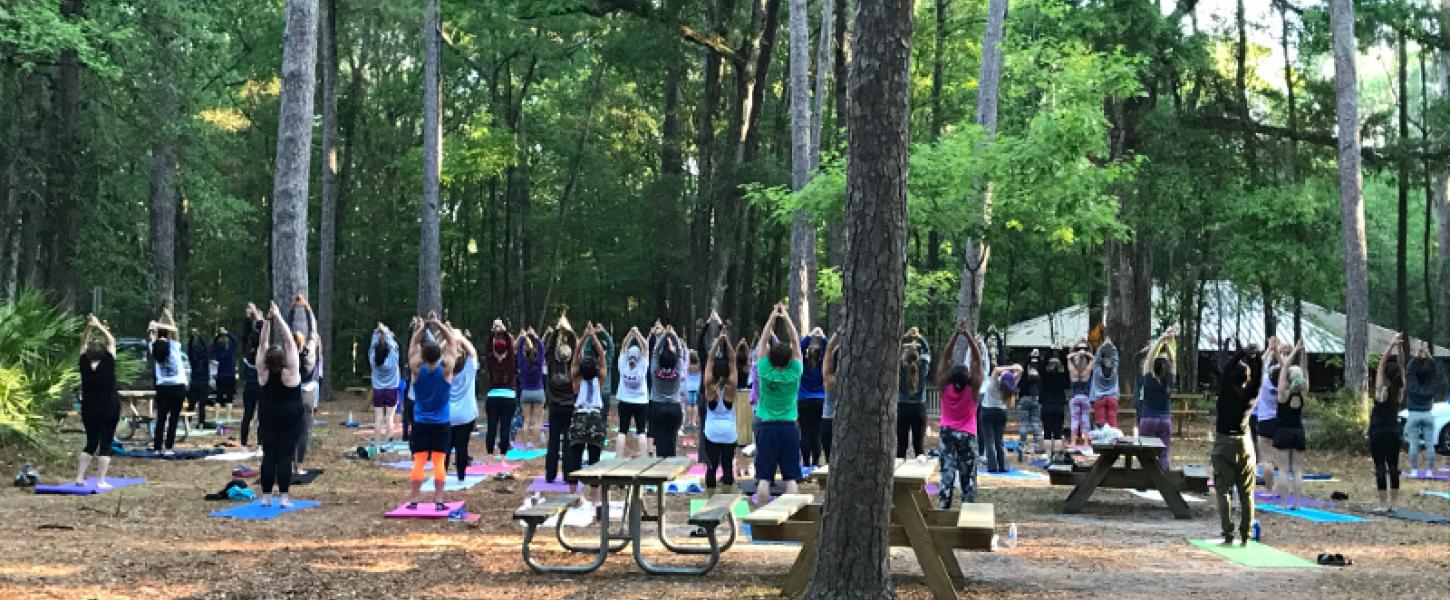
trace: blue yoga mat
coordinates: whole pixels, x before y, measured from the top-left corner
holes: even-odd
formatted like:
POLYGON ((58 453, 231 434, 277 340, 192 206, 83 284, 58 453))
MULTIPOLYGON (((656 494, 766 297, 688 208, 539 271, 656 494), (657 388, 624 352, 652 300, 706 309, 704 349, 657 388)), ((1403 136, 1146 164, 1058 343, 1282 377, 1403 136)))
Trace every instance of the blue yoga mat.
POLYGON ((1047 475, 1033 472, 1024 471, 1013 468, 1004 473, 992 473, 982 469, 977 470, 979 477, 1000 478, 1023 479, 1035 480, 1038 479, 1048 479, 1047 475))
POLYGON ((320 505, 320 501, 298 500, 293 500, 290 508, 282 508, 274 504, 270 507, 261 506, 260 500, 255 500, 250 503, 219 511, 211 512, 211 517, 221 517, 248 520, 268 520, 287 513, 314 507, 320 505))
POLYGON ((521 461, 537 459, 546 456, 547 449, 510 449, 506 455, 506 460, 512 460, 521 461))
POLYGON ((1356 516, 1330 512, 1312 508, 1302 507, 1298 509, 1291 510, 1278 505, 1261 503, 1256 506, 1262 512, 1278 514, 1300 518, 1311 522, 1322 523, 1354 523, 1363 522, 1366 520, 1356 516))
POLYGON ((1431 496, 1438 497, 1443 499, 1450 500, 1450 492, 1439 491, 1431 490, 1421 490, 1420 494, 1431 496))

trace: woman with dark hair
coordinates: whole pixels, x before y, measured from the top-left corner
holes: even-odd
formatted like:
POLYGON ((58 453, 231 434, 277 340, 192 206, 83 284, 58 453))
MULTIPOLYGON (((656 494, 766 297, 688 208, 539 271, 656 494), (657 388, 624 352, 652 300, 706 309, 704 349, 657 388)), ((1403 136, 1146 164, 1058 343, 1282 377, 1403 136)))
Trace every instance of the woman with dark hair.
POLYGON ((838 381, 839 355, 839 345, 842 338, 842 332, 839 328, 832 336, 827 346, 822 370, 826 393, 823 408, 821 428, 821 462, 828 464, 832 447, 834 414, 835 388, 838 381))
POLYGON ((191 328, 187 348, 187 359, 191 368, 189 380, 187 410, 196 413, 198 428, 207 428, 206 408, 209 403, 211 388, 210 357, 208 344, 198 328, 191 328))
MULTIPOLYGON (((568 429, 573 417, 576 394, 574 390, 572 369, 576 352, 577 338, 566 318, 561 317, 556 329, 546 330, 544 338, 544 347, 547 357, 547 384, 545 389, 548 403, 548 435, 545 480, 554 484, 558 475, 561 461, 567 464, 570 450, 567 437, 568 429)), ((624 453, 621 445, 616 451, 623 457, 624 453)))
POLYGON ((399 365, 398 346, 395 336, 387 326, 379 321, 372 335, 369 350, 372 391, 371 403, 374 414, 374 443, 380 447, 385 440, 392 440, 394 415, 398 404, 399 386, 399 365))
MULTIPOLYGON (((573 415, 567 432, 570 445, 570 455, 565 463, 565 481, 574 484, 579 484, 569 475, 583 466, 596 464, 600 460, 603 446, 608 434, 604 411, 603 382, 608 379, 607 353, 594 324, 588 323, 584 331, 580 345, 589 344, 595 351, 585 358, 583 350, 576 352, 570 370, 576 397, 573 415)), ((590 514, 593 508, 587 501, 583 504, 584 514, 590 514)), ((595 489, 590 491, 590 500, 594 500, 595 489)), ((578 492, 584 492, 581 484, 578 492)))
POLYGON ((623 342, 624 351, 618 356, 617 375, 619 385, 615 395, 617 399, 618 427, 616 442, 616 451, 620 457, 642 457, 648 455, 646 436, 649 416, 649 367, 645 354, 648 343, 638 328, 634 327, 629 330, 623 342), (628 451, 629 431, 632 423, 634 427, 635 448, 633 452, 628 451))
POLYGON ((1378 512, 1393 512, 1398 502, 1400 483, 1400 472, 1398 466, 1402 434, 1398 416, 1405 397, 1406 379, 1404 365, 1400 355, 1404 334, 1397 334, 1385 350, 1380 361, 1375 379, 1374 398, 1367 434, 1374 468, 1379 505, 1371 510, 1378 512))
MULTIPOLYGON (((476 391, 476 375, 479 369, 477 351, 467 336, 458 335, 456 347, 448 350, 456 353, 449 390, 450 451, 453 456, 457 479, 463 482, 470 461, 469 444, 476 425, 478 410, 476 391)), ((453 330, 451 323, 444 323, 446 328, 453 330)), ((497 478, 504 479, 506 474, 501 472, 497 478)), ((449 462, 445 456, 445 465, 449 462)))
POLYGON ((1048 360, 1042 373, 1040 393, 1041 417, 1043 429, 1043 436, 1051 462, 1064 463, 1065 455, 1061 454, 1064 450, 1064 419, 1067 412, 1068 402, 1067 394, 1071 383, 1060 356, 1052 356, 1048 360))
POLYGON ((683 413, 680 398, 686 371, 688 367, 688 351, 672 327, 664 330, 652 350, 649 377, 649 430, 653 437, 656 458, 675 457, 678 434, 683 420, 683 413))
POLYGON ((519 397, 523 413, 523 426, 520 435, 524 449, 531 449, 545 442, 542 425, 545 414, 545 352, 540 338, 531 327, 520 331, 516 344, 515 351, 520 392, 519 397))
POLYGON ((430 313, 426 322, 421 323, 414 333, 409 346, 409 362, 415 393, 414 421, 410 443, 412 458, 412 469, 410 473, 410 493, 406 508, 416 509, 425 475, 425 468, 431 462, 434 486, 433 497, 436 511, 446 511, 443 499, 446 475, 445 462, 450 443, 450 401, 451 387, 454 380, 459 337, 456 331, 438 320, 436 313, 430 313), (439 342, 424 337, 430 328, 438 331, 443 341, 439 342))
POLYGON ((1139 435, 1158 438, 1165 445, 1159 456, 1160 465, 1166 470, 1171 468, 1170 446, 1172 437, 1171 393, 1176 379, 1175 355, 1172 345, 1175 334, 1171 326, 1156 340, 1145 355, 1140 366, 1142 388, 1139 414, 1139 435))
POLYGON ((174 447, 175 433, 186 396, 188 377, 186 358, 180 342, 176 339, 179 335, 168 309, 163 309, 161 320, 150 322, 147 333, 147 340, 150 351, 149 356, 153 363, 155 386, 155 414, 153 450, 170 456, 174 447))
POLYGON ((983 376, 979 345, 975 343, 964 323, 960 323, 946 347, 946 358, 939 369, 937 384, 941 392, 941 424, 939 438, 941 479, 938 503, 941 510, 951 509, 955 489, 960 483, 963 503, 974 503, 976 495, 978 392, 983 376), (958 340, 964 341, 970 351, 965 364, 951 365, 958 340))
POLYGON ((1095 425, 1100 427, 1105 425, 1118 428, 1119 392, 1119 351, 1105 332, 1102 343, 1097 349, 1094 355, 1090 398, 1092 402, 1095 425))
POLYGON ((1409 360, 1406 375, 1406 397, 1405 401, 1407 412, 1406 431, 1409 438, 1409 465, 1414 476, 1423 477, 1435 474, 1435 464, 1436 444, 1433 411, 1434 404, 1446 396, 1446 378, 1439 363, 1435 358, 1428 344, 1423 344, 1414 357, 1409 360), (1422 452, 1425 458, 1425 467, 1423 471, 1417 470, 1422 452))
POLYGON ((827 347, 830 343, 821 327, 815 327, 802 343, 803 369, 798 400, 799 425, 801 433, 801 452, 804 465, 813 467, 822 464, 821 459, 822 448, 821 431, 826 393, 823 370, 827 347))
POLYGON ((116 342, 109 330, 93 315, 89 315, 82 336, 82 352, 78 365, 81 382, 81 417, 86 437, 85 445, 78 458, 77 487, 85 484, 85 476, 92 458, 97 459, 96 486, 102 490, 112 486, 105 480, 111 458, 114 433, 120 417, 120 410, 115 371, 116 342), (92 338, 93 334, 99 336, 99 340, 92 338))
POLYGON ((243 385, 243 413, 240 425, 240 442, 243 447, 250 447, 248 443, 251 427, 261 396, 261 389, 258 379, 258 367, 255 361, 258 354, 260 332, 248 328, 243 342, 240 374, 243 385))
POLYGON ((214 374, 216 399, 216 403, 219 407, 225 407, 225 417, 218 417, 219 421, 231 422, 233 416, 232 409, 236 392, 236 354, 238 346, 238 337, 224 327, 220 327, 212 342, 211 351, 212 358, 216 364, 216 370, 214 374))
POLYGON ((1288 509, 1299 509, 1303 499, 1302 478, 1304 466, 1303 455, 1307 448, 1302 413, 1307 400, 1309 385, 1306 353, 1301 339, 1293 349, 1279 371, 1278 392, 1278 410, 1273 441, 1273 446, 1282 462, 1279 466, 1284 470, 1288 486, 1288 509))
POLYGON ((737 437, 735 461, 736 480, 747 479, 753 466, 752 461, 747 460, 746 449, 755 444, 755 406, 758 401, 752 346, 743 335, 735 347, 734 357, 737 376, 734 407, 737 437))
POLYGON ((1092 419, 1091 382, 1095 368, 1092 350, 1087 340, 1083 339, 1076 343, 1067 359, 1067 366, 1070 382, 1069 421, 1070 445, 1085 447, 1088 443, 1088 435, 1092 427, 1091 423, 1092 419))
POLYGON ((319 406, 320 394, 320 382, 324 375, 324 365, 322 353, 322 342, 316 316, 310 305, 301 294, 294 296, 288 321, 301 329, 294 331, 294 336, 299 352, 299 371, 302 378, 301 388, 304 407, 304 414, 300 422, 300 433, 295 457, 294 468, 297 475, 307 474, 303 466, 310 444, 314 415, 319 406))
POLYGON ((925 393, 929 366, 919 346, 913 342, 906 342, 901 348, 899 372, 898 406, 896 458, 905 458, 909 446, 914 452, 915 456, 924 456, 924 441, 926 421, 925 393))
POLYGON ((260 346, 256 355, 257 375, 261 391, 258 437, 263 449, 260 477, 263 496, 260 503, 269 507, 276 497, 272 495, 274 484, 280 494, 280 506, 284 508, 291 506, 289 490, 293 474, 293 461, 301 431, 301 425, 305 411, 302 396, 302 379, 298 347, 286 320, 282 319, 274 302, 269 308, 262 326, 261 340, 271 340, 272 327, 278 328, 282 346, 260 346))
MULTIPOLYGON (((518 372, 512 337, 501 320, 497 318, 492 324, 488 351, 484 360, 489 382, 485 408, 486 421, 485 436, 485 450, 493 456, 493 461, 503 464, 506 456, 511 447, 510 433, 517 406, 518 372)), ((498 479, 508 479, 512 476, 506 471, 498 474, 498 479)))
POLYGON ((703 450, 706 466, 705 481, 708 495, 714 496, 719 471, 719 482, 728 487, 735 484, 733 459, 738 439, 735 400, 738 376, 734 348, 723 331, 711 346, 706 360, 702 385, 702 395, 707 411, 703 426, 705 445, 703 450))
POLYGON ((798 391, 803 369, 800 336, 784 305, 777 304, 761 331, 757 354, 761 357, 756 365, 759 400, 756 413, 760 421, 756 434, 755 477, 757 481, 756 506, 763 506, 769 502, 771 485, 778 469, 785 484, 787 494, 797 493, 799 481, 802 477, 800 459, 800 433, 796 425, 798 391), (787 339, 770 343, 777 319, 784 323, 787 339))

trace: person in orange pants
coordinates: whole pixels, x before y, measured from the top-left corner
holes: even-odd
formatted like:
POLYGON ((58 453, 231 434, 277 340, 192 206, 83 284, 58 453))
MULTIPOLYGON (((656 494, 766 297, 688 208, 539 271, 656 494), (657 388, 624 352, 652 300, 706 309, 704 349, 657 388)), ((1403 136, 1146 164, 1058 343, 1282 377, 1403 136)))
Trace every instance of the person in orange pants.
POLYGON ((431 460, 434 484, 433 499, 437 511, 447 510, 443 500, 446 475, 444 460, 449 447, 451 435, 449 401, 460 339, 456 331, 439 321, 435 313, 430 313, 425 325, 415 331, 409 345, 409 364, 412 371, 415 402, 410 447, 412 454, 411 488, 407 508, 416 509, 425 475, 425 465, 431 460), (431 338, 430 330, 437 330, 443 339, 442 344, 431 338))

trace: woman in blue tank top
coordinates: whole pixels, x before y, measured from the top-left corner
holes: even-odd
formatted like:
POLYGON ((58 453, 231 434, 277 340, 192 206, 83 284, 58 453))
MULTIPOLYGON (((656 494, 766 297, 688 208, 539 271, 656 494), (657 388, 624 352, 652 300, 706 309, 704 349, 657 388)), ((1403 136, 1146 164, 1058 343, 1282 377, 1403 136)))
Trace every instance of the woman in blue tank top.
POLYGON ((451 385, 454 377, 454 363, 458 356, 459 337, 456 331, 438 320, 436 313, 430 313, 425 324, 416 330, 410 342, 409 359, 415 399, 410 445, 412 454, 411 488, 407 508, 416 508, 424 476, 425 465, 431 461, 433 470, 435 510, 446 511, 443 496, 446 476, 445 459, 449 447, 451 431, 449 405, 451 385), (423 339, 428 329, 436 329, 444 340, 441 344, 431 339, 423 339))

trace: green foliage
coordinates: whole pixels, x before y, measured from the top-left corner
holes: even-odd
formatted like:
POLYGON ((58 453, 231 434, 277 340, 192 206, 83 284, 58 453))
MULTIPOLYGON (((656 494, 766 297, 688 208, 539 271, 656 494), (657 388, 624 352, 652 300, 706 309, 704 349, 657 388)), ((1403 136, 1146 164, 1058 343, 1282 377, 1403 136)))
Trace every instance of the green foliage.
POLYGON ((17 442, 39 447, 46 431, 47 419, 53 410, 65 405, 80 377, 76 369, 78 320, 55 307, 54 302, 39 292, 27 291, 19 295, 15 302, 0 306, 0 445, 9 445, 17 442))
POLYGON ((1312 450, 1323 450, 1367 452, 1368 400, 1363 396, 1346 390, 1342 390, 1331 395, 1313 397, 1305 410, 1307 445, 1312 450))

